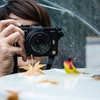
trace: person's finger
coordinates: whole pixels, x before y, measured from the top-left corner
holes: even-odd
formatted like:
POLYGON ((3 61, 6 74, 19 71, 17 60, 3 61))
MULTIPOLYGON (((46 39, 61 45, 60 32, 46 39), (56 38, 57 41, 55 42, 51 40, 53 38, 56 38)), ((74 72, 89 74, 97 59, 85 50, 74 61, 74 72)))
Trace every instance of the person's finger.
POLYGON ((8 19, 6 20, 1 20, 0 23, 0 32, 4 29, 11 24, 15 25, 16 26, 21 26, 21 24, 12 19, 8 19))
POLYGON ((6 43, 10 44, 11 45, 15 44, 13 43, 18 43, 20 47, 24 49, 24 39, 20 34, 19 32, 16 32, 10 35, 6 38, 6 43))
POLYGON ((9 51, 12 51, 10 53, 12 56, 16 54, 17 54, 21 55, 24 61, 28 60, 27 59, 27 56, 25 52, 21 47, 17 47, 11 46, 9 49, 9 51))
POLYGON ((24 36, 24 31, 18 27, 17 27, 12 24, 11 24, 3 30, 0 34, 0 36, 5 37, 6 37, 15 32, 19 32, 22 36, 23 38, 24 36))

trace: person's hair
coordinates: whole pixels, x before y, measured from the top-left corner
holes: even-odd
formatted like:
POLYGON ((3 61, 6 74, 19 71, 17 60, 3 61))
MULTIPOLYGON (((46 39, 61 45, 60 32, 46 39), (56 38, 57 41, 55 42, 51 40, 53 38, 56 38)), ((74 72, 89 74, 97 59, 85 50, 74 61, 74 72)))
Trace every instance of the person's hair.
POLYGON ((36 21, 37 22, 44 27, 51 27, 51 22, 50 17, 46 10, 35 2, 36 1, 26 0, 10 0, 8 4, 1 8, 0 9, 0 20, 3 20, 8 19, 10 14, 13 13, 15 15, 24 19, 36 21))

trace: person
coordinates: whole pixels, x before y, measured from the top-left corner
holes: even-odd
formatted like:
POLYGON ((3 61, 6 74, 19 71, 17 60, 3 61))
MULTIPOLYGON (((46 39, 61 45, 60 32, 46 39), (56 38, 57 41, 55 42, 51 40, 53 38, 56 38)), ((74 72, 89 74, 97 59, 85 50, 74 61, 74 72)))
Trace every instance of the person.
MULTIPOLYGON (((25 34, 23 30, 18 27, 18 26, 25 25, 30 25, 30 26, 38 24, 44 27, 51 27, 51 22, 50 17, 46 10, 35 2, 36 1, 26 0, 10 0, 5 6, 0 8, 0 76, 8 75, 12 73, 13 72, 14 62, 14 57, 12 57, 16 54, 20 54, 21 56, 22 57, 18 57, 18 67, 27 65, 29 63, 31 64, 32 62, 31 57, 26 55, 25 51, 24 42, 25 41, 24 38, 25 34), (14 43, 18 43, 19 45, 19 47, 17 47, 13 46, 14 43)), ((42 57, 37 57, 33 56, 33 64, 34 64, 39 61, 41 62, 39 63, 43 63, 43 62, 45 58, 44 56, 42 57)))

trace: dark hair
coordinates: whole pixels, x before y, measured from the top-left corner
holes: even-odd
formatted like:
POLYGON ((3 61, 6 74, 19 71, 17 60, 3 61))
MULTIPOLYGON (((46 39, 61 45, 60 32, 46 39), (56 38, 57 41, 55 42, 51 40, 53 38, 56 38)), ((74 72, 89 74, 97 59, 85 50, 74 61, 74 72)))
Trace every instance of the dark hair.
POLYGON ((32 20, 37 22, 44 27, 50 27, 51 26, 51 22, 50 17, 46 10, 35 2, 36 1, 26 0, 10 0, 8 4, 1 8, 0 9, 0 20, 8 19, 10 14, 12 13, 19 17, 23 18, 24 19, 32 20))

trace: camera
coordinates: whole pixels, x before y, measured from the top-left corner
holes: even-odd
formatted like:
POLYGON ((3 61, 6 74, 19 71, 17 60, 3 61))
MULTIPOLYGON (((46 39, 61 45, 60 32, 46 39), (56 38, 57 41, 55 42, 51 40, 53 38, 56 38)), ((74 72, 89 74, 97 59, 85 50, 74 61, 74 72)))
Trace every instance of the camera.
POLYGON ((39 25, 30 27, 30 25, 23 25, 19 27, 24 31, 25 35, 25 44, 24 42, 26 53, 29 57, 32 53, 33 56, 56 56, 58 53, 58 41, 63 35, 62 31, 61 33, 61 28, 56 27, 58 28, 48 27, 43 27, 39 25))

